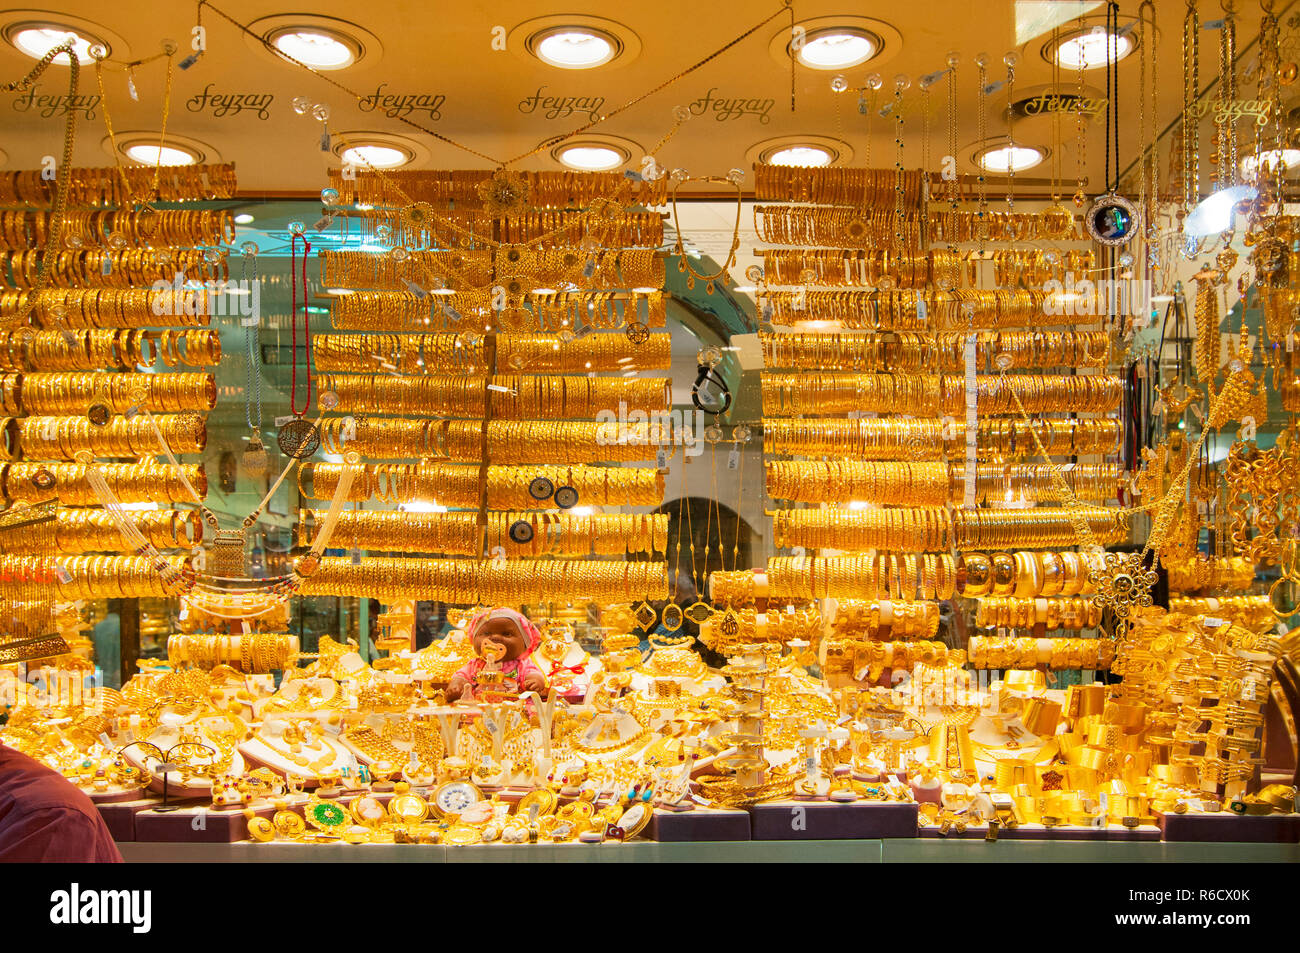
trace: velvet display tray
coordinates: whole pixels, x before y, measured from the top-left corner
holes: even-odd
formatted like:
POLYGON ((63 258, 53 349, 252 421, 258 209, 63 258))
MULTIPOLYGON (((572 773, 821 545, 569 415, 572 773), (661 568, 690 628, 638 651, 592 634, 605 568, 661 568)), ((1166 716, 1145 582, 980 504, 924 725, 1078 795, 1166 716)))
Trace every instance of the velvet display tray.
POLYGON ((747 841, 751 839, 751 819, 748 812, 737 810, 723 810, 698 806, 688 811, 656 810, 644 834, 648 839, 660 842, 698 842, 747 841))
POLYGON ((917 836, 918 805, 914 803, 897 802, 861 801, 848 803, 783 800, 757 804, 750 809, 752 840, 817 840, 903 838, 917 836))
POLYGON ((1277 814, 1261 816, 1238 815, 1227 812, 1212 814, 1158 814, 1157 818, 1163 833, 1163 840, 1172 842, 1296 843, 1300 843, 1300 814, 1277 814))

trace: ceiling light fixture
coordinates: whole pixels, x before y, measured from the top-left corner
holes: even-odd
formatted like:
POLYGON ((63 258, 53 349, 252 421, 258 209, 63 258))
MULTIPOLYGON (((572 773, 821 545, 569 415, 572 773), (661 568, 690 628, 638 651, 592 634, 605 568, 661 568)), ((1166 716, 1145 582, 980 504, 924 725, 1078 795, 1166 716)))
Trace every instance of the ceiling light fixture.
POLYGON ((769 164, 783 166, 820 167, 832 165, 836 157, 828 148, 812 145, 788 145, 775 148, 763 156, 763 161, 769 164))
POLYGON ((803 44, 795 52, 796 59, 806 67, 819 70, 833 70, 855 67, 873 58, 880 51, 881 43, 878 37, 866 30, 854 27, 828 27, 807 33, 803 44))
POLYGON ((1038 147, 1007 143, 989 147, 976 153, 975 162, 985 171, 1000 174, 1022 171, 1037 166, 1046 158, 1046 150, 1038 147))
POLYGON ((269 38, 276 50, 311 67, 324 70, 336 70, 345 68, 356 62, 361 46, 344 35, 314 26, 287 27, 274 31, 269 38))
POLYGON ((374 144, 361 144, 345 148, 339 155, 345 164, 362 168, 371 167, 378 169, 391 169, 407 164, 412 158, 411 154, 404 150, 394 146, 374 144))
POLYGON ((1126 57, 1135 49, 1133 37, 1125 33, 1113 34, 1098 26, 1090 30, 1069 35, 1060 40, 1049 57, 1049 63, 1053 57, 1062 69, 1077 70, 1081 68, 1085 70, 1101 68, 1126 57))
MULTIPOLYGON (((12 25, 5 30, 5 38, 18 50, 35 59, 41 59, 52 49, 72 39, 75 54, 81 64, 92 62, 89 51, 92 46, 99 46, 108 52, 109 46, 97 37, 56 23, 38 22, 25 22, 12 25)), ((61 53, 51 61, 54 65, 69 66, 68 53, 61 53)))
POLYGON ((610 33, 588 26, 558 26, 541 31, 530 37, 527 44, 530 52, 545 63, 556 68, 576 70, 596 68, 610 62, 620 54, 622 48, 617 38, 610 33))
POLYGON ((568 167, 583 171, 607 171, 617 168, 627 161, 628 155, 623 151, 611 145, 592 143, 565 145, 557 151, 556 156, 561 163, 568 167))
POLYGON ((156 143, 138 142, 124 143, 122 149, 124 156, 145 166, 181 166, 197 164, 203 157, 194 150, 178 145, 160 145, 156 143))

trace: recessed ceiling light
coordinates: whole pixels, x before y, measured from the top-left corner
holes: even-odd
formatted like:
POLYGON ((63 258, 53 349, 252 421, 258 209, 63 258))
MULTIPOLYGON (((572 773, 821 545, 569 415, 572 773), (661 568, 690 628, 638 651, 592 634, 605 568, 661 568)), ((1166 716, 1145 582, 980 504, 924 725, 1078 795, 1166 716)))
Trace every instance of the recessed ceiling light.
POLYGON ((588 143, 561 147, 556 154, 558 160, 568 167, 584 171, 607 171, 621 166, 627 159, 626 153, 610 145, 588 143))
POLYGON ((1242 174, 1245 179, 1252 180, 1256 178, 1261 167, 1273 172, 1280 171, 1284 174, 1292 173, 1300 168, 1300 149, 1289 149, 1267 150, 1262 152, 1258 155, 1248 155, 1242 159, 1240 165, 1242 174))
POLYGON ((1134 45, 1131 36, 1112 34, 1101 28, 1082 33, 1078 33, 1061 40, 1055 50, 1056 60, 1062 68, 1075 70, 1099 68, 1123 58, 1133 51, 1134 45))
POLYGON ((807 145, 792 145, 777 148, 762 158, 767 164, 786 166, 817 167, 828 166, 834 161, 835 156, 827 149, 819 146, 807 145))
POLYGON ((550 28, 534 35, 529 41, 529 48, 539 59, 551 66, 566 69, 590 69, 609 63, 620 51, 620 45, 615 37, 603 31, 584 26, 564 26, 550 28))
POLYGON ((808 33, 803 44, 796 52, 796 57, 801 64, 813 69, 828 70, 848 68, 862 64, 876 55, 880 48, 879 40, 863 29, 830 27, 808 33))
POLYGON ((987 172, 999 173, 1018 172, 1034 167, 1042 162, 1046 155, 1045 151, 1037 147, 1011 144, 993 146, 976 154, 976 163, 987 172))
POLYGON ((139 142, 125 145, 122 150, 127 157, 144 165, 155 166, 160 164, 166 166, 180 166, 196 164, 200 158, 198 153, 187 148, 176 146, 170 146, 139 142))
POLYGON ((255 219, 252 214, 245 213, 241 213, 234 216, 234 223, 244 225, 252 223, 255 219))
MULTIPOLYGON (((6 31, 6 39, 20 51, 36 59, 41 59, 52 49, 69 40, 73 41, 75 53, 80 63, 88 63, 92 60, 89 51, 92 46, 100 46, 107 52, 108 46, 99 39, 53 23, 25 23, 15 25, 6 31)), ((52 60, 53 64, 64 66, 69 65, 68 53, 61 53, 52 60)))
POLYGON ((411 160, 410 154, 403 150, 392 146, 369 144, 364 144, 346 148, 340 155, 343 162, 350 165, 361 167, 372 167, 378 169, 396 168, 405 164, 411 160))
POLYGON ((357 60, 357 45, 346 42, 343 37, 314 27, 288 27, 273 33, 270 39, 277 50, 311 67, 326 70, 344 69, 357 60))

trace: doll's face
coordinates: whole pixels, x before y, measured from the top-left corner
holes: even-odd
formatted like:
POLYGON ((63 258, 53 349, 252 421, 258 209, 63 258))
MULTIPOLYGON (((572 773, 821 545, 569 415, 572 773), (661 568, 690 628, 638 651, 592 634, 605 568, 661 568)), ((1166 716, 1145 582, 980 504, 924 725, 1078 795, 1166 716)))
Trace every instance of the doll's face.
POLYGON ((473 644, 476 654, 482 655, 484 643, 493 643, 506 650, 501 660, 506 661, 518 659, 527 653, 527 642, 514 623, 507 619, 494 619, 480 625, 473 638, 473 644))

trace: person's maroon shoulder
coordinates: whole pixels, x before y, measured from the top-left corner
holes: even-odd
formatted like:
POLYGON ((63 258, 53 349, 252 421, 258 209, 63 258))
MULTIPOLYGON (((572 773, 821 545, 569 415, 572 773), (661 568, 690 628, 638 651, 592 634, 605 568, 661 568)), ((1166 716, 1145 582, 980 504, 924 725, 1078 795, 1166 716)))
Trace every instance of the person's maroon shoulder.
POLYGON ((106 826, 90 799, 62 776, 15 750, 0 743, 0 862, 121 862, 122 858, 106 826))

